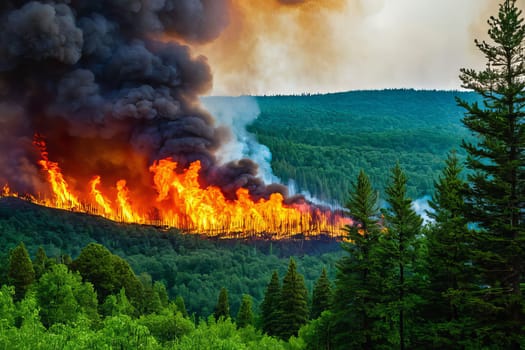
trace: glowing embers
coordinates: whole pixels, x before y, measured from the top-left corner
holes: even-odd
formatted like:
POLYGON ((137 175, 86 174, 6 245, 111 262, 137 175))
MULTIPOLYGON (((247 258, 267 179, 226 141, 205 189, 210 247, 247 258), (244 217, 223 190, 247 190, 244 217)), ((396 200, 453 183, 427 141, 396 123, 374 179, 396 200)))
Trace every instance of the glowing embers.
POLYGON ((48 206, 100 215, 116 221, 174 227, 188 232, 225 237, 245 237, 263 235, 270 235, 274 238, 284 238, 298 234, 309 236, 324 234, 339 237, 342 233, 340 229, 346 224, 350 223, 350 219, 326 210, 321 210, 306 203, 298 204, 285 204, 283 194, 273 193, 268 198, 252 199, 248 190, 244 188, 237 189, 235 199, 231 200, 225 197, 220 188, 213 186, 201 186, 199 179, 201 165, 199 161, 192 162, 187 169, 177 172, 178 164, 169 158, 156 161, 149 167, 152 177, 153 185, 147 189, 139 188, 134 195, 133 187, 129 188, 125 178, 118 180, 113 187, 104 187, 102 178, 98 175, 94 176, 83 191, 72 191, 65 179, 57 162, 49 161, 44 141, 35 141, 41 152, 42 159, 38 163, 46 173, 54 198, 50 200, 39 201, 38 203, 48 206), (140 196, 136 193, 151 193, 151 196, 140 196))

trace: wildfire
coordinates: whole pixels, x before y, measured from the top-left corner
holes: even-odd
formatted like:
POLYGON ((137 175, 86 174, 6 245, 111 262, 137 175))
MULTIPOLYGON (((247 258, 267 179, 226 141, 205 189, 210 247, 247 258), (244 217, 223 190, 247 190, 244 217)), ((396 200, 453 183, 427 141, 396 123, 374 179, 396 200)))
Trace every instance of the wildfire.
MULTIPOLYGON (((308 236, 323 234, 338 237, 342 236, 341 227, 352 222, 349 218, 327 211, 322 211, 307 204, 295 204, 287 205, 282 194, 273 192, 269 197, 253 201, 247 188, 239 188, 236 192, 236 198, 232 200, 227 199, 219 187, 211 186, 202 187, 199 183, 200 161, 194 161, 183 172, 177 171, 178 164, 170 158, 155 161, 149 168, 152 178, 152 190, 156 201, 148 203, 134 194, 128 187, 125 179, 118 180, 113 187, 102 190, 102 178, 96 174, 87 185, 85 192, 73 193, 63 175, 58 163, 49 160, 44 141, 36 139, 35 144, 40 150, 42 159, 38 163, 46 174, 54 198, 39 201, 32 199, 42 205, 63 209, 79 211, 99 215, 115 221, 175 227, 187 232, 226 237, 245 237, 263 235, 272 235, 276 238, 284 238, 292 235, 301 234, 308 236)), ((11 196, 10 187, 6 184, 3 189, 3 196, 11 196)))

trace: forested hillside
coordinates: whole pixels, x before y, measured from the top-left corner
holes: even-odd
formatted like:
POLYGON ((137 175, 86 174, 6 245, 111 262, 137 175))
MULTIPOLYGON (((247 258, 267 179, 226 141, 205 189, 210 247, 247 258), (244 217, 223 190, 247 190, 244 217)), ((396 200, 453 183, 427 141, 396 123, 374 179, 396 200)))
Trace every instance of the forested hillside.
POLYGON ((98 217, 41 207, 13 198, 0 198, 0 280, 5 281, 8 253, 21 242, 25 243, 33 258, 40 246, 51 257, 60 257, 65 254, 75 259, 83 247, 92 242, 100 243, 128 262, 137 275, 144 274, 155 281, 162 281, 166 286, 169 295, 173 298, 180 296, 184 298, 189 312, 205 317, 212 313, 219 290, 224 286, 228 289, 232 298, 232 310, 237 311, 243 294, 250 294, 258 306, 273 270, 285 273, 290 255, 296 257, 299 271, 305 276, 307 287, 311 289, 322 268, 326 268, 332 278, 335 274, 335 263, 342 253, 336 241, 264 241, 212 240, 196 235, 183 235, 174 229, 166 230, 147 226, 120 224, 98 217))
POLYGON ((474 93, 451 91, 420 91, 403 90, 358 91, 319 95, 291 96, 274 96, 256 97, 262 113, 249 128, 261 143, 268 146, 272 154, 272 169, 285 183, 292 178, 301 190, 305 190, 326 201, 335 200, 344 205, 350 184, 361 168, 367 171, 372 181, 380 190, 385 187, 388 171, 398 160, 409 177, 408 192, 414 199, 432 193, 434 180, 442 165, 448 151, 454 148, 462 155, 460 147, 461 140, 470 138, 470 134, 460 122, 463 112, 455 100, 456 95, 470 102, 478 99, 474 93))

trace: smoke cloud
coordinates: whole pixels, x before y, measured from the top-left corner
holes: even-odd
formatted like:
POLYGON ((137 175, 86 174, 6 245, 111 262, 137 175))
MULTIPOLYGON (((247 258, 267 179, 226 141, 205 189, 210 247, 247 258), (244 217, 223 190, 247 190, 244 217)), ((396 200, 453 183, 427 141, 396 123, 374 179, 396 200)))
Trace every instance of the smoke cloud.
MULTIPOLYGON (((474 45, 474 38, 486 38, 488 17, 497 13, 499 1, 487 0, 419 0, 388 0, 280 0, 254 1, 232 0, 230 24, 219 38, 213 42, 195 47, 197 51, 205 54, 214 70, 215 81, 213 93, 220 95, 257 94, 295 94, 305 92, 345 91, 355 89, 411 88, 438 89, 460 89, 459 69, 463 67, 483 68, 484 60, 474 45)), ((525 9, 525 0, 518 0, 518 5, 525 9)))
MULTIPOLYGON (((202 43, 217 38, 229 23, 231 11, 229 0, 182 0, 34 1, 12 0, 0 3, 0 145, 3 151, 0 155, 0 183, 9 183, 15 191, 36 193, 45 192, 41 174, 36 164, 40 156, 31 142, 35 134, 43 135, 47 144, 50 159, 58 161, 71 187, 84 186, 93 175, 101 175, 107 186, 113 186, 118 179, 125 178, 131 189, 151 189, 151 177, 147 168, 155 160, 171 156, 183 169, 198 159, 202 165, 202 182, 220 186, 228 196, 233 198, 236 188, 247 187, 255 198, 277 191, 286 194, 286 189, 279 185, 266 185, 259 175, 258 167, 254 161, 241 158, 258 150, 240 151, 237 159, 221 157, 217 152, 232 139, 231 123, 218 123, 200 104, 198 96, 211 91, 212 75, 206 57, 193 55, 187 43, 202 43)), ((247 144, 251 147, 258 147, 252 138, 247 144)), ((248 113, 246 123, 257 115, 248 113)), ((240 137, 251 137, 241 133, 240 137)))

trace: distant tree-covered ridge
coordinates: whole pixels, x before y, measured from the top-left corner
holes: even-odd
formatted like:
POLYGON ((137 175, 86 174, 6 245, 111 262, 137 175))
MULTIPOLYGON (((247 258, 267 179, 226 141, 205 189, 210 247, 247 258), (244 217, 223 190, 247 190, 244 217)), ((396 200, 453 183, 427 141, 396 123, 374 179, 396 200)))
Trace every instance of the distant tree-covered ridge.
MULTIPOLYGON (((470 139, 470 134, 461 122, 463 111, 455 102, 455 96, 471 102, 480 100, 475 93, 454 91, 423 91, 404 89, 396 90, 358 91, 313 95, 287 96, 266 96, 256 97, 261 114, 248 129, 256 135, 259 142, 267 146, 273 155, 271 165, 274 173, 285 183, 292 179, 300 191, 308 191, 316 197, 329 202, 334 201, 344 206, 352 182, 357 176, 360 169, 365 169, 371 180, 382 191, 386 187, 389 171, 398 160, 408 177, 407 192, 413 198, 432 194, 433 184, 450 149, 457 149, 462 160, 465 154, 460 149, 461 139, 470 139)), ((235 97, 210 97, 207 99, 232 99, 235 103, 235 97)))

